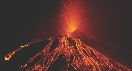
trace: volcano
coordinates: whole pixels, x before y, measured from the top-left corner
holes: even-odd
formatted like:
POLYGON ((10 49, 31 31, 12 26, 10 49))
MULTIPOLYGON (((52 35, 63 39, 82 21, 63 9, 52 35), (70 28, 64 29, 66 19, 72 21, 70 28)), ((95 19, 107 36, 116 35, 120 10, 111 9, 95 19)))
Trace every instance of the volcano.
POLYGON ((112 45, 101 41, 95 38, 90 35, 79 30, 76 30, 69 35, 58 35, 54 36, 49 39, 43 41, 37 42, 32 42, 28 44, 21 46, 17 49, 15 51, 11 52, 5 56, 5 63, 2 64, 7 68, 4 68, 4 71, 16 71, 14 70, 21 71, 131 71, 130 69, 118 62, 110 58, 106 57, 107 53, 106 52, 110 51, 111 50, 106 47, 110 47, 115 49, 112 45), (102 53, 106 53, 104 56, 102 53), (103 51, 104 48, 105 52, 103 51))

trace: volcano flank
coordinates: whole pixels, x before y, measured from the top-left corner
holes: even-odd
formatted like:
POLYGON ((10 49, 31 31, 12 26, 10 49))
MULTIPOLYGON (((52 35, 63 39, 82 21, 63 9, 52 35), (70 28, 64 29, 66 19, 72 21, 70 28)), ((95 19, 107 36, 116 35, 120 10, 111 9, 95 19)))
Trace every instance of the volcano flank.
MULTIPOLYGON (((76 30, 69 35, 57 35, 50 38, 50 39, 38 42, 32 42, 26 45, 21 46, 17 49, 15 51, 11 52, 5 56, 5 62, 2 64, 6 67, 4 71, 16 71, 14 70, 21 71, 130 71, 130 69, 120 63, 115 61, 116 60, 111 59, 112 57, 110 56, 112 49, 116 49, 115 46, 112 45, 101 41, 93 37, 92 36, 80 31, 81 30, 76 30), (106 57, 107 54, 111 58, 106 57)), ((116 52, 117 54, 113 51, 112 53, 118 56, 118 52, 116 52)), ((131 56, 125 52, 123 53, 129 56, 131 56)))

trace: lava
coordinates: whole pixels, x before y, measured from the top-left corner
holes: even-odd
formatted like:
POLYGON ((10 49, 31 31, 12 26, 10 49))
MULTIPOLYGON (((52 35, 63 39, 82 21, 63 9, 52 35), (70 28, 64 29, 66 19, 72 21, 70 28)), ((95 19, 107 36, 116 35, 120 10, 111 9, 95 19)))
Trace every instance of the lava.
MULTIPOLYGON (((50 42, 48 43, 46 47, 45 47, 40 51, 35 54, 32 58, 28 58, 30 59, 23 65, 19 68, 18 67, 18 71, 47 71, 50 69, 51 65, 55 63, 59 58, 60 56, 65 62, 64 67, 60 70, 63 71, 130 71, 130 69, 111 59, 102 54, 93 48, 81 42, 80 39, 74 38, 75 37, 70 37, 66 35, 60 35, 62 36, 53 37, 49 39, 50 42), (58 45, 54 48, 51 47, 53 43, 56 40, 58 40, 58 45), (37 57, 41 57, 34 65, 33 62, 37 57), (73 70, 68 69, 71 67, 73 70)), ((79 0, 65 0, 67 1, 63 3, 62 9, 60 14, 61 18, 60 19, 62 26, 59 26, 63 32, 67 34, 69 34, 74 31, 78 28, 79 28, 79 24, 81 21, 81 10, 77 3, 78 3, 79 0)), ((18 52, 24 48, 25 48, 33 44, 34 44, 34 42, 23 46, 21 46, 16 50, 10 53, 5 56, 5 60, 10 60, 16 52, 18 52)))
POLYGON ((12 52, 7 55, 6 55, 4 59, 7 60, 9 60, 15 53, 23 48, 24 48, 33 43, 35 42, 30 43, 22 46, 21 46, 16 50, 12 52))
MULTIPOLYGON (((44 49, 43 49, 31 58, 29 60, 26 64, 22 65, 18 70, 19 71, 36 71, 34 70, 41 71, 48 71, 48 70, 52 64, 53 64, 60 58, 58 57, 62 55, 63 59, 65 59, 65 65, 61 71, 72 71, 68 69, 70 68, 68 67, 72 67, 74 70, 75 71, 108 71, 106 70, 110 71, 114 71, 112 70, 119 71, 130 71, 130 69, 111 59, 102 54, 91 47, 87 45, 86 45, 80 41, 80 39, 68 37, 69 36, 61 36, 57 37, 53 37, 49 39, 50 41, 44 49), (57 46, 58 47, 52 48, 51 47, 51 46, 56 39, 60 41, 59 42, 57 46), (37 57, 41 56, 41 59, 33 65, 31 67, 30 65, 37 57)), ((21 48, 20 50, 20 48, 8 54, 5 58, 9 60, 10 59, 13 54, 14 56, 14 52, 21 50, 23 49, 21 48)), ((29 45, 29 46, 33 44, 34 43, 30 44, 29 45)))

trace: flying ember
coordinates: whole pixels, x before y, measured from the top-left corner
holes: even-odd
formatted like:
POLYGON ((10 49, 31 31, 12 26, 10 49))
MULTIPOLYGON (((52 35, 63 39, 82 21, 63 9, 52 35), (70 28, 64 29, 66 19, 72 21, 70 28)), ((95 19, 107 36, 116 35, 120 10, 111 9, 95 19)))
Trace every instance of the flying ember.
MULTIPOLYGON (((60 15, 60 19, 61 23, 58 24, 60 25, 59 27, 63 33, 63 35, 56 35, 48 40, 49 42, 45 45, 47 46, 43 46, 43 44, 36 46, 33 44, 40 43, 44 43, 42 42, 33 42, 23 46, 21 46, 17 49, 11 52, 5 56, 5 61, 10 61, 17 52, 21 52, 22 50, 26 50, 26 48, 33 47, 34 47, 37 49, 38 46, 42 46, 42 49, 40 50, 32 56, 33 57, 28 58, 27 62, 26 62, 17 69, 15 70, 22 71, 130 71, 130 69, 126 67, 112 59, 107 57, 89 45, 84 44, 80 39, 82 38, 77 38, 71 35, 72 36, 67 36, 69 35, 79 29, 79 24, 81 21, 81 10, 79 5, 78 4, 80 0, 66 0, 61 3, 63 4, 62 9, 60 15), (58 66, 59 66, 57 70, 57 65, 55 65, 53 64, 59 63, 58 66), (56 68, 53 70, 51 69, 56 68), (66 35, 67 33, 68 35, 66 35)), ((96 40, 95 38, 91 39, 93 37, 91 36, 88 37, 88 42, 89 42, 94 39, 95 40, 96 40)), ((36 50, 31 48, 28 52, 27 55, 30 54, 31 49, 32 50, 36 50)), ((76 33, 76 35, 80 35, 82 34, 76 33)), ((23 54, 21 53, 20 53, 21 55, 23 54)), ((24 51, 23 53, 25 53, 24 51)))
POLYGON ((82 11, 79 4, 78 5, 79 1, 80 0, 64 0, 66 1, 62 2, 62 9, 60 13, 60 20, 62 23, 60 24, 63 24, 62 29, 64 29, 65 34, 68 34, 74 31, 78 28, 79 28, 79 24, 81 21, 81 17, 82 19, 81 14, 82 12, 80 11, 82 11))

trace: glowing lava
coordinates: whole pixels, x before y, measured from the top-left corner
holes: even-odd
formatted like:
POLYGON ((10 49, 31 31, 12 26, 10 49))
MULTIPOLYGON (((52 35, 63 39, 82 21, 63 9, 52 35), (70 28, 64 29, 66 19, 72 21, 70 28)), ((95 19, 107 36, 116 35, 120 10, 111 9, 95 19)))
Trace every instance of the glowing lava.
MULTIPOLYGON (((18 49, 8 54, 8 55, 5 56, 5 60, 9 60, 15 53, 23 48, 27 47, 29 45, 33 43, 26 44, 26 45, 20 46, 18 49)), ((34 42, 33 42, 34 43, 34 42)))
MULTIPOLYGON (((62 56, 61 60, 59 61, 64 60, 65 62, 64 67, 60 70, 63 71, 130 71, 130 69, 111 59, 105 56, 91 47, 83 43, 78 39, 65 36, 55 36, 57 37, 52 37, 46 47, 45 47, 39 52, 31 58, 29 60, 26 64, 22 65, 18 70, 19 71, 49 71, 50 67, 62 56), (51 46, 55 40, 59 40, 57 41, 59 42, 57 46, 53 48, 51 48, 51 46), (36 58, 41 56, 41 60, 40 58, 34 65, 33 63, 36 58), (72 68, 72 70, 68 69, 71 68, 72 68)), ((5 58, 9 60, 15 52, 20 50, 20 48, 8 54, 5 58)), ((29 46, 33 44, 31 44, 23 47, 27 47, 29 46)))
MULTIPOLYGON (((51 71, 49 70, 52 65, 53 64, 58 60, 61 55, 63 57, 60 59, 64 59, 65 63, 63 69, 62 67, 61 71, 130 71, 130 69, 111 59, 105 56, 91 47, 87 45, 86 45, 80 41, 80 39, 69 37, 64 35, 60 35, 62 36, 53 37, 49 39, 50 42, 48 43, 46 47, 45 47, 40 51, 37 53, 31 58, 29 58, 28 62, 21 66, 18 70, 19 71, 51 71), (53 43, 56 40, 58 40, 58 45, 54 48, 51 47, 53 43), (41 57, 37 62, 33 63, 34 61, 37 57, 41 57), (71 68, 72 68, 72 70, 68 69, 71 68)), ((81 20, 80 18, 81 9, 77 6, 78 0, 67 0, 64 3, 61 15, 61 21, 63 25, 62 26, 58 26, 62 28, 61 30, 64 29, 64 33, 68 34, 72 32, 77 29, 81 20)), ((30 43, 30 44, 22 46, 16 50, 10 53, 5 56, 5 60, 10 60, 13 55, 17 52, 21 50, 25 47, 27 47, 35 43, 30 43)), ((57 71, 59 70, 55 70, 53 71, 57 71)), ((32 48, 31 50, 33 50, 32 48)))

